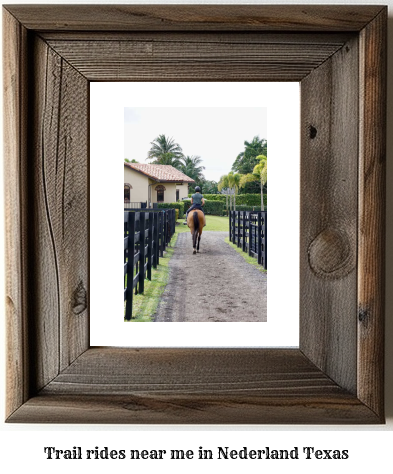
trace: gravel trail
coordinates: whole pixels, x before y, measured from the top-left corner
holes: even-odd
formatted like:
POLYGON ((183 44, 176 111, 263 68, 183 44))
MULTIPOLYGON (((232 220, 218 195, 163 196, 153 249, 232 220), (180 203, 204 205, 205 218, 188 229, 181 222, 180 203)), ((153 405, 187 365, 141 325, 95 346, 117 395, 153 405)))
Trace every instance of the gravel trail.
POLYGON ((199 254, 193 255, 191 234, 187 232, 179 234, 175 247, 175 251, 169 263, 170 273, 169 280, 158 307, 155 317, 155 322, 265 322, 267 318, 267 274, 261 272, 244 260, 241 256, 223 240, 228 236, 228 232, 218 232, 208 231, 202 233, 199 254))

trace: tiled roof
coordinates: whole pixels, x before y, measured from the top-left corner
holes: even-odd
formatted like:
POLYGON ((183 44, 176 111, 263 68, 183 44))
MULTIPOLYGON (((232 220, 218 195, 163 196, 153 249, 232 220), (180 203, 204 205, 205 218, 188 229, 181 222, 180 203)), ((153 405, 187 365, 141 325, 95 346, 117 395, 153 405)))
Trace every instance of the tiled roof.
POLYGON ((141 164, 139 163, 126 163, 125 161, 124 165, 130 168, 140 172, 159 182, 174 182, 178 183, 183 182, 194 182, 194 180, 190 178, 183 173, 172 166, 168 165, 141 164))

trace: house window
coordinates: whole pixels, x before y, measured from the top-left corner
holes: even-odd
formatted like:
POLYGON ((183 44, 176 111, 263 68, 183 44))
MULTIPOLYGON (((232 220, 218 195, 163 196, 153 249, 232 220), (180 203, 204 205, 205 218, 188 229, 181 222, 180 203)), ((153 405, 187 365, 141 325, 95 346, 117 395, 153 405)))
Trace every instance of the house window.
POLYGON ((176 190, 176 201, 179 201, 179 190, 176 190))
POLYGON ((157 191, 157 203, 164 202, 164 195, 165 187, 162 185, 158 185, 160 186, 156 186, 155 190, 157 191))
POLYGON ((132 188, 130 184, 124 184, 124 202, 130 202, 131 200, 131 188, 132 188))

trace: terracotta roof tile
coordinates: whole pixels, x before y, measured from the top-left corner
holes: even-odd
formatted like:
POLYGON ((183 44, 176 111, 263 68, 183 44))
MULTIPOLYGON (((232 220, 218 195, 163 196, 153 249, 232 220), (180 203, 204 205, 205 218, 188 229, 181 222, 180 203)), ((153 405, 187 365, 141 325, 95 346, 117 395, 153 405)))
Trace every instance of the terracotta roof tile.
POLYGON ((183 173, 172 166, 168 165, 141 164, 139 163, 126 163, 125 161, 124 165, 130 168, 138 171, 146 175, 159 182, 194 182, 194 180, 190 178, 183 173))

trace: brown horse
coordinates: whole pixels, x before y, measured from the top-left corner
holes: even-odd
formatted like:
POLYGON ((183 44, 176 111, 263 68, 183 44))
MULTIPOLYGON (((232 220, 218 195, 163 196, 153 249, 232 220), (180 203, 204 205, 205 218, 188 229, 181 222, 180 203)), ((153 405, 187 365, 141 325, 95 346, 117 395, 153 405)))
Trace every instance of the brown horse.
POLYGON ((193 243, 193 254, 199 253, 199 245, 203 227, 206 225, 205 217, 204 213, 200 210, 192 210, 187 217, 187 224, 190 229, 192 237, 193 243))

